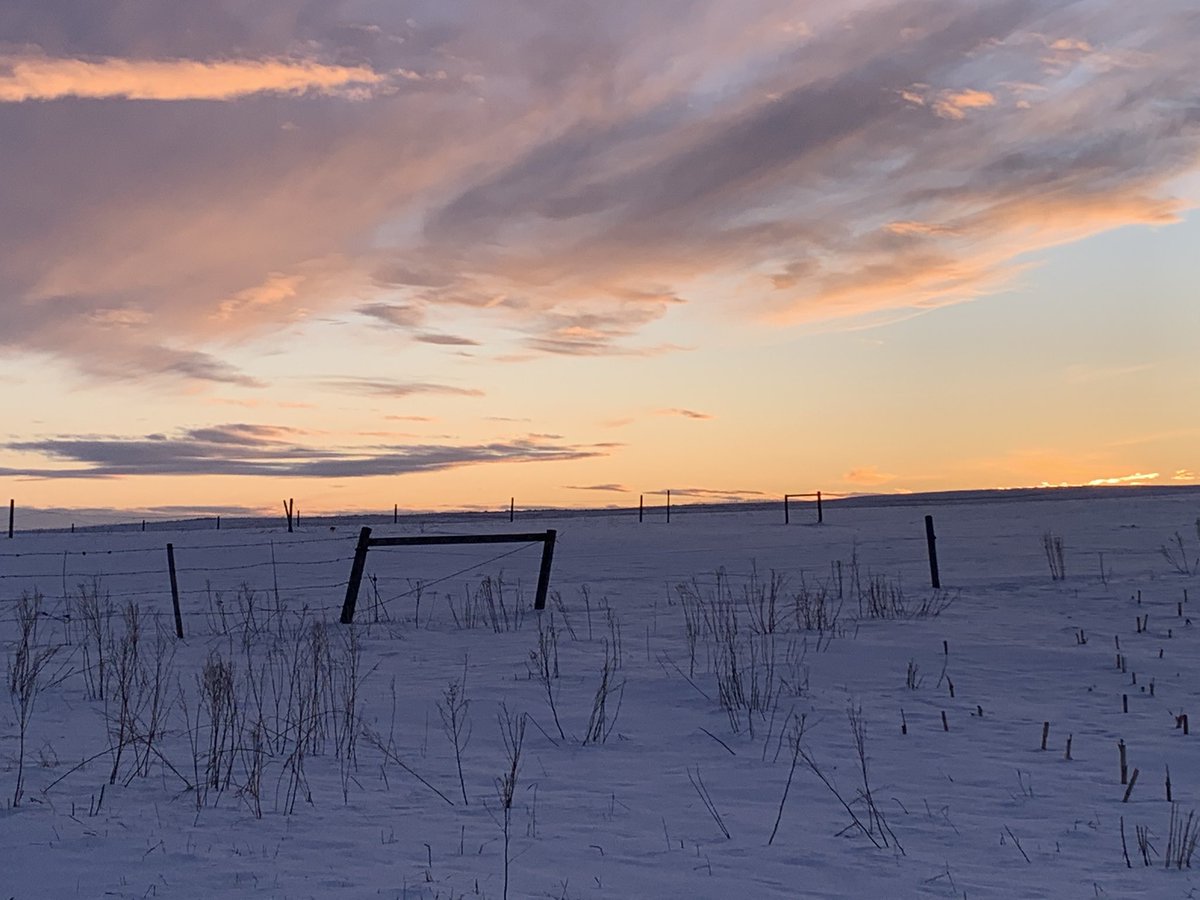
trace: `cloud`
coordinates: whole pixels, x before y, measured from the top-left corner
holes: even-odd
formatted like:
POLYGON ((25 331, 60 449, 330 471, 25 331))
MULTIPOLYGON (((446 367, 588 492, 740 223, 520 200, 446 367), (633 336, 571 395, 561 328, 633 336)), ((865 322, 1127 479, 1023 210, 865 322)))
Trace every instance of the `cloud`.
POLYGON ((443 342, 488 326, 497 358, 630 356, 672 352, 685 345, 671 325, 714 318, 764 324, 868 323, 1004 290, 1045 249, 1121 226, 1173 223, 1191 199, 1173 192, 1200 159, 1200 100, 1193 75, 1200 23, 1191 0, 1160 0, 1151 18, 1109 0, 995 0, 859 0, 851 4, 756 0, 671 0, 638 6, 591 3, 584 17, 571 5, 462 3, 363 7, 284 0, 231 4, 33 4, 20 15, 0 13, 7 63, 0 70, 0 123, 6 171, 0 190, 0 346, 105 378, 172 378, 254 385, 261 379, 231 360, 245 342, 366 319, 443 342))
POLYGON ((843 480, 853 484, 871 487, 884 484, 895 479, 895 475, 880 471, 877 466, 872 465, 855 468, 843 474, 843 480))
POLYGON ((414 328, 420 326, 425 321, 426 311, 420 307, 409 304, 372 303, 359 307, 357 311, 362 314, 400 328, 414 328))
POLYGON ((1159 479, 1159 473, 1136 473, 1131 475, 1115 477, 1096 478, 1087 482, 1087 486, 1100 486, 1142 484, 1159 479))
POLYGON ((332 94, 365 91, 382 83, 386 78, 366 67, 329 65, 304 59, 197 60, 179 59, 124 59, 120 58, 80 59, 0 55, 0 103, 55 100, 68 97, 97 99, 114 98, 155 101, 232 100, 256 94, 332 94))
POLYGON ((612 444, 573 445, 559 441, 531 438, 468 445, 436 444, 344 446, 311 446, 288 439, 292 432, 280 427, 236 424, 189 430, 172 436, 155 434, 134 438, 111 436, 64 436, 5 444, 10 449, 42 456, 60 465, 41 468, 0 469, 0 475, 45 479, 103 478, 155 475, 240 475, 329 478, 351 478, 427 472, 486 463, 509 462, 542 462, 593 458, 606 455, 616 446, 612 444))
POLYGON ((711 420, 716 417, 710 414, 693 410, 681 408, 658 409, 656 414, 663 416, 674 416, 688 418, 698 420, 711 420))
POLYGON ((415 340, 419 342, 436 345, 455 346, 480 346, 480 342, 472 339, 457 335, 434 333, 422 333, 415 336, 415 340))
POLYGON ((934 112, 944 118, 959 120, 966 118, 968 111, 983 109, 997 105, 995 95, 988 91, 971 89, 952 91, 942 91, 932 105, 934 112))
MULTIPOLYGON (((669 492, 672 498, 692 498, 722 500, 729 500, 750 499, 766 495, 762 491, 741 489, 736 490, 713 489, 694 487, 670 488, 669 492)), ((668 490, 649 491, 645 492, 652 495, 666 496, 668 490)))
POLYGON ((482 390, 425 382, 408 382, 396 380, 349 377, 326 379, 320 382, 321 386, 331 390, 342 392, 396 398, 425 394, 471 397, 481 397, 485 394, 482 390))
POLYGON ((632 489, 620 484, 610 484, 582 485, 567 485, 563 488, 570 490, 601 492, 609 492, 628 493, 632 489))

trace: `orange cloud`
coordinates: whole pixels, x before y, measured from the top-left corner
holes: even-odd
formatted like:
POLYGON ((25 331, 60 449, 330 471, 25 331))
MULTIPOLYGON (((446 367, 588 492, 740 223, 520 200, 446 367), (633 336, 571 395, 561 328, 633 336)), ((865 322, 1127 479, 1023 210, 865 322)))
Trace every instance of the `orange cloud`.
POLYGON ((896 475, 879 471, 877 466, 871 465, 853 469, 843 474, 843 480, 850 483, 867 486, 878 486, 894 479, 896 475))
POLYGON ((226 321, 234 317, 241 311, 264 307, 273 307, 291 300, 297 296, 299 286, 304 278, 299 275, 287 276, 281 273, 272 273, 262 284, 242 291, 220 303, 214 317, 221 321, 226 321))
POLYGON ((958 120, 965 118, 967 111, 991 107, 996 105, 996 99, 994 95, 987 91, 971 89, 956 91, 943 91, 933 105, 934 110, 940 117, 958 120))
POLYGON ((360 93, 381 84, 386 77, 369 68, 332 65, 301 59, 219 60, 208 61, 181 59, 151 60, 126 59, 109 57, 93 60, 32 56, 0 57, 0 102, 44 101, 70 97, 166 101, 201 100, 230 100, 255 94, 360 93))
POLYGON ((947 229, 943 226, 923 222, 907 220, 891 222, 884 226, 886 231, 899 236, 926 236, 941 235, 947 233, 947 229))
POLYGON ((1093 50, 1092 46, 1086 40, 1069 38, 1060 38, 1053 41, 1049 44, 1050 49, 1062 51, 1074 51, 1083 53, 1087 53, 1093 50))

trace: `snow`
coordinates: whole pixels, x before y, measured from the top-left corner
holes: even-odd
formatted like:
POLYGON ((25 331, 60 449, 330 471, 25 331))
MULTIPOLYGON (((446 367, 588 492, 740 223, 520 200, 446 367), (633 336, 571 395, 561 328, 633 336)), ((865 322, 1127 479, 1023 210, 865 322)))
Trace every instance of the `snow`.
POLYGON ((781 506, 675 509, 669 526, 660 514, 525 515, 513 526, 505 520, 371 522, 375 535, 557 530, 552 589, 558 596, 540 616, 531 609, 541 546, 372 548, 353 627, 337 624, 359 522, 308 520, 292 535, 272 521, 231 529, 20 533, 0 545, 0 640, 10 667, 16 662, 19 598, 42 595, 37 644, 56 649, 41 675, 26 734, 23 797, 13 806, 19 751, 16 702, 0 707, 0 895, 7 897, 503 897, 504 817, 497 784, 509 767, 498 716, 528 717, 510 816, 509 897, 1187 897, 1200 883, 1190 868, 1166 868, 1171 807, 1164 798, 1167 768, 1181 817, 1200 806, 1200 733, 1184 735, 1176 716, 1200 712, 1200 621, 1192 625, 1200 573, 1181 574, 1162 551, 1178 537, 1193 564, 1200 553, 1200 493, 1184 491, 981 496, 952 501, 826 503, 822 526, 798 503, 784 527, 781 506), (111 657, 105 701, 96 698, 96 651, 81 626, 79 598, 98 589, 114 606, 102 620, 118 649, 128 601, 142 609, 141 664, 153 666, 156 629, 171 651, 163 732, 139 775, 145 745, 131 741, 110 784, 119 718, 111 657), (258 818, 253 788, 251 672, 287 676, 310 643, 314 621, 329 639, 324 698, 305 723, 320 723, 289 814, 297 710, 263 715, 273 743, 263 754, 258 818), (198 709, 198 674, 216 658, 232 666, 240 718, 226 787, 197 790, 211 736, 198 709), (759 676, 762 712, 721 710, 717 674, 723 651, 704 623, 732 614, 737 614, 738 673, 759 676), (438 707, 464 675, 469 737, 462 755, 464 797, 438 707), (513 626, 460 627, 486 576, 513 626), (797 627, 796 598, 824 593, 839 624, 822 633, 797 627), (744 599, 768 588, 779 579, 774 630, 759 627, 744 599), (174 544, 186 638, 175 639, 165 547, 174 544), (924 515, 934 514, 943 592, 929 588, 924 515), (611 682, 599 739, 585 741, 606 659, 611 682), (866 799, 848 711, 862 723, 874 817, 866 799), (358 677, 351 731, 345 718, 351 631, 357 640, 358 677), (903 596, 906 615, 871 617, 870 586, 879 598, 903 596), (1066 578, 1053 580, 1043 538, 1062 537, 1066 578), (1119 775, 1119 740, 1140 775, 1126 803, 1119 775), (540 645, 551 667, 550 684, 563 738, 538 673, 540 645), (1137 849, 1139 829, 1149 828, 1150 867, 1137 849), (698 621, 694 665, 685 624, 698 621), (791 734, 804 717, 795 770, 791 734), (928 599, 937 614, 913 614, 928 599))

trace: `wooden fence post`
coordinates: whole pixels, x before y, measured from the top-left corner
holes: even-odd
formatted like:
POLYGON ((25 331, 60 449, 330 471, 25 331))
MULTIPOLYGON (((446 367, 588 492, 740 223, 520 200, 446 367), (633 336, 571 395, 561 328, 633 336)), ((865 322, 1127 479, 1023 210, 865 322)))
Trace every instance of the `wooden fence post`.
POLYGON ((181 611, 173 547, 173 543, 168 543, 166 547, 173 606, 176 632, 178 639, 184 639, 184 632, 181 611))
POLYGON ((940 580, 938 563, 936 549, 936 538, 934 530, 933 519, 932 515, 925 515, 925 527, 930 570, 931 582, 931 586, 935 589, 940 589, 940 580))
POLYGON ((8 525, 8 538, 11 539, 14 537, 15 502, 15 497, 14 499, 10 499, 10 503, 8 525))
POLYGON ((364 526, 361 530, 356 549, 340 620, 340 624, 352 624, 357 599, 365 566, 366 558, 370 543, 371 528, 364 526))
POLYGON ((666 521, 669 525, 670 522, 671 510, 671 493, 669 489, 666 492, 666 521))
POLYGON ((393 524, 398 524, 398 504, 394 504, 393 524))
POLYGON ((817 506, 818 524, 823 524, 823 514, 822 495, 821 491, 817 491, 817 506))
POLYGON ((510 523, 514 521, 515 517, 515 497, 510 497, 510 510, 509 519, 510 523))
POLYGON ((790 518, 789 503, 790 499, 789 495, 785 494, 784 497, 784 502, 785 524, 786 525, 790 523, 790 518))
POLYGON ((644 520, 644 494, 639 494, 639 523, 642 523, 644 520))
POLYGON ((535 610, 541 610, 545 609, 556 537, 556 530, 550 529, 546 531, 535 599, 535 610))
POLYGON ((290 499, 283 502, 283 505, 287 521, 288 532, 293 533, 293 521, 294 499, 290 499))

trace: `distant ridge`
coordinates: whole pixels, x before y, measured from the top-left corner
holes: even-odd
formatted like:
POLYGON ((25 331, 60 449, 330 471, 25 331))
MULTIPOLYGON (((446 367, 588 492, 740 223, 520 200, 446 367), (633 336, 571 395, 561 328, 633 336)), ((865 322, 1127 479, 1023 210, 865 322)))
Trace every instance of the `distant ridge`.
MULTIPOLYGON (((824 495, 825 507, 864 508, 1042 501, 1113 500, 1132 497, 1178 497, 1192 494, 1200 501, 1200 485, 1124 485, 1116 486, 1080 486, 961 490, 895 494, 824 495)), ((73 523, 78 531, 128 532, 141 530, 144 514, 147 530, 210 530, 216 527, 217 512, 166 518, 152 511, 41 509, 18 509, 17 532, 69 532, 73 523)), ((492 524, 508 521, 508 508, 490 510, 432 511, 420 510, 400 510, 400 524, 426 523, 433 524, 492 524)), ((782 506, 782 497, 765 500, 736 500, 691 502, 673 497, 671 507, 673 514, 713 514, 764 511, 782 506)), ((545 518, 628 516, 637 514, 637 505, 599 507, 517 506, 517 521, 545 518)), ((392 512, 356 512, 303 516, 302 528, 373 525, 392 524, 392 512)), ((220 513, 221 529, 259 528, 282 523, 283 516, 246 515, 242 509, 232 514, 220 513)), ((648 516, 661 517, 666 500, 657 495, 645 507, 648 516)), ((792 500, 794 510, 811 507, 815 500, 792 500)))

